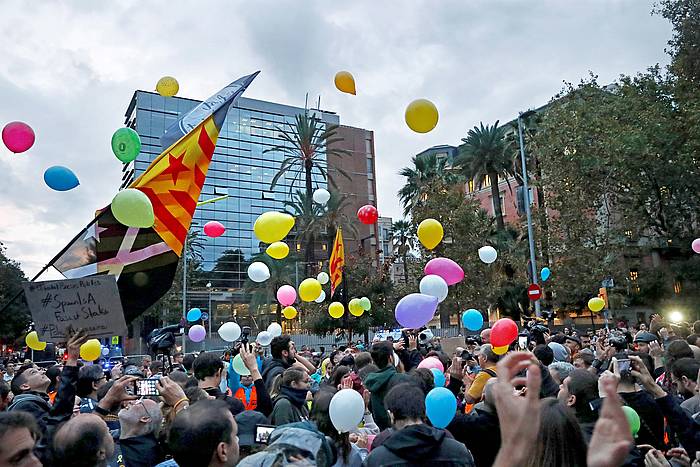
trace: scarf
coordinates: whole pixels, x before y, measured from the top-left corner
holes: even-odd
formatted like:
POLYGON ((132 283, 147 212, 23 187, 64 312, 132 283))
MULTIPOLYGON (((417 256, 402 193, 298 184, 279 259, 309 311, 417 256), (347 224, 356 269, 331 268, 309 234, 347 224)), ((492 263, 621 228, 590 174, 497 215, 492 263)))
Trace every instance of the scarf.
POLYGON ((284 396, 290 400, 295 407, 301 408, 304 404, 306 400, 306 396, 308 391, 305 389, 299 389, 293 388, 289 386, 281 386, 280 394, 284 396))

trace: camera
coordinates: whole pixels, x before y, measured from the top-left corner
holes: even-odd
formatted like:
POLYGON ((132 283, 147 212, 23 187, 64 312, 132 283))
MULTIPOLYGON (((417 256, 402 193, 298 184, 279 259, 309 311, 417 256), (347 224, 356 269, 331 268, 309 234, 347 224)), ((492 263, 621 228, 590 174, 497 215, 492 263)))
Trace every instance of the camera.
POLYGON ((621 352, 626 349, 628 344, 626 335, 619 331, 611 331, 608 338, 608 343, 615 348, 617 352, 621 352))
POLYGON ((155 354, 160 353, 169 353, 171 349, 175 346, 175 336, 181 335, 180 328, 180 324, 172 325, 161 328, 154 329, 149 335, 147 339, 147 344, 151 353, 155 354))
POLYGON ((434 337, 433 332, 429 329, 425 329, 418 334, 418 340, 420 345, 427 346, 431 343, 434 337))
POLYGON ((472 353, 467 350, 463 350, 460 356, 463 361, 467 361, 470 360, 475 359, 475 357, 472 353))
POLYGON ((247 344, 249 339, 248 340, 251 330, 250 326, 243 326, 241 330, 241 339, 240 339, 242 344, 247 344))
POLYGON ((540 324, 533 320, 528 322, 526 326, 526 331, 528 338, 528 342, 531 341, 535 342, 536 345, 540 345, 545 344, 545 334, 549 334, 550 330, 546 325, 540 324))

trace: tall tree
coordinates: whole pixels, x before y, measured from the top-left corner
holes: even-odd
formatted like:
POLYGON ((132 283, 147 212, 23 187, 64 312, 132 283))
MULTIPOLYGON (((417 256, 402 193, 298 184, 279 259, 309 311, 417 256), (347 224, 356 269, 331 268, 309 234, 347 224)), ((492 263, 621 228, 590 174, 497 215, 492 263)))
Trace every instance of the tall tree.
POLYGON ((414 248, 415 242, 415 234, 412 226, 410 222, 406 220, 398 220, 392 224, 392 232, 393 246, 396 250, 403 264, 404 276, 404 281, 408 284, 408 253, 414 248))
MULTIPOLYGON (((31 317, 27 307, 26 302, 23 297, 13 301, 3 313, 3 317, 0 321, 0 339, 4 343, 12 343, 26 332, 31 321, 31 317)), ((19 263, 7 257, 4 245, 0 241, 0 306, 4 306, 10 299, 14 298, 16 294, 22 290, 22 282, 27 280, 20 267, 19 263)))
POLYGON ((437 182, 449 186, 459 182, 459 177, 448 169, 446 159, 440 159, 434 154, 427 154, 412 157, 413 167, 406 167, 400 170, 399 174, 407 179, 405 185, 399 190, 398 194, 404 209, 404 215, 406 216, 415 208, 417 208, 424 204, 431 191, 430 190, 431 185, 437 182))
MULTIPOLYGON (((295 124, 285 128, 278 127, 279 134, 283 142, 265 151, 282 153, 285 157, 278 171, 272 179, 270 189, 274 189, 279 180, 288 173, 294 174, 290 189, 290 194, 297 181, 303 174, 305 186, 305 194, 306 212, 313 212, 312 200, 314 188, 313 175, 315 170, 325 180, 329 180, 327 170, 327 159, 331 156, 341 157, 351 155, 350 151, 336 147, 338 142, 342 142, 342 138, 336 136, 338 126, 325 124, 315 115, 311 115, 307 112, 296 116, 295 124)), ((314 235, 306 239, 305 252, 306 269, 308 274, 314 259, 314 235)), ((338 169, 339 173, 345 177, 351 179, 345 171, 338 169)))
POLYGON ((513 175, 513 157, 514 153, 511 146, 507 144, 504 127, 499 127, 497 120, 494 125, 489 126, 482 123, 469 131, 467 137, 462 139, 463 144, 459 146, 459 154, 455 161, 455 165, 460 168, 462 174, 469 180, 473 180, 475 184, 482 185, 486 182, 487 178, 490 182, 495 217, 498 230, 505 230, 499 188, 499 176, 505 179, 513 175))

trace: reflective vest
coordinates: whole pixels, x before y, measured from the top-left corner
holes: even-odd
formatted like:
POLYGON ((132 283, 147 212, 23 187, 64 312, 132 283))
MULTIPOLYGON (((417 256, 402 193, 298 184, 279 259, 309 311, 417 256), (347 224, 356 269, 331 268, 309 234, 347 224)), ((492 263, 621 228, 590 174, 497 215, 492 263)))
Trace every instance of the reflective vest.
POLYGON ((257 395, 256 388, 253 386, 250 393, 250 400, 251 401, 247 402, 244 388, 240 387, 236 392, 235 397, 240 400, 243 404, 246 410, 255 410, 257 406, 257 395))

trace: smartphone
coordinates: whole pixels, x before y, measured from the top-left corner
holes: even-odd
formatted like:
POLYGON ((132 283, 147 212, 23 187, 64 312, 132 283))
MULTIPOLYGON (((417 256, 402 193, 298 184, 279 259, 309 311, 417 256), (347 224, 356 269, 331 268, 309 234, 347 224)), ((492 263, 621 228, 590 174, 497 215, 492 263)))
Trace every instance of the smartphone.
POLYGON ((243 325, 241 334, 241 338, 240 340, 242 344, 247 344, 249 340, 249 336, 252 329, 248 326, 244 326, 243 325))
POLYGON ((518 339, 518 345, 521 350, 525 350, 527 347, 528 337, 526 336, 519 336, 518 339))
POLYGON ((276 427, 272 425, 256 425, 255 439, 255 443, 260 444, 268 444, 270 436, 272 432, 276 427))
POLYGON ((617 366, 620 376, 620 377, 625 378, 629 377, 631 373, 630 361, 629 358, 624 358, 620 359, 617 359, 617 366))
POLYGON ((137 396, 159 396, 159 392, 156 386, 158 379, 154 378, 147 378, 134 381, 134 394, 137 396))

